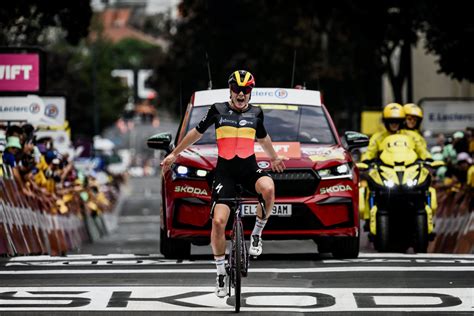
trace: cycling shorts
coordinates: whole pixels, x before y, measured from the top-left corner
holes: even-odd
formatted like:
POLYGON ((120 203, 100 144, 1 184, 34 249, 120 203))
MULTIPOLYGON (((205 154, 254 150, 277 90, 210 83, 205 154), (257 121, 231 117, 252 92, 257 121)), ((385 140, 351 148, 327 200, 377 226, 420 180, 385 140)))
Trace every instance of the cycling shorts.
POLYGON ((241 185, 243 189, 253 194, 257 195, 255 185, 258 179, 264 176, 270 176, 267 172, 259 168, 257 164, 255 155, 251 155, 250 157, 244 158, 235 157, 229 160, 219 157, 216 168, 212 187, 211 218, 212 218, 214 208, 216 204, 225 204, 232 208, 234 203, 227 201, 218 202, 221 199, 226 199, 235 198, 237 193, 237 185, 241 185))

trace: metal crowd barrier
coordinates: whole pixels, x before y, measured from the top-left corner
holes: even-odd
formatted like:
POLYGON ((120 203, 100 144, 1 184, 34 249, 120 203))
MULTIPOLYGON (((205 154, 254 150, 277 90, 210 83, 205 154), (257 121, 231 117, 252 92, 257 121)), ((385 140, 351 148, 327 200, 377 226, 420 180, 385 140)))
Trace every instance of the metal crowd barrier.
POLYGON ((86 203, 80 198, 79 194, 73 193, 67 202, 67 212, 61 213, 57 205, 57 200, 39 193, 29 196, 24 194, 22 188, 23 184, 16 180, 11 166, 0 165, 0 256, 34 255, 47 254, 54 256, 64 255, 69 251, 79 248, 84 242, 94 241, 93 232, 98 230, 100 235, 107 234, 106 228, 100 224, 98 217, 103 216, 89 213, 86 203))
POLYGON ((436 237, 429 247, 428 251, 436 253, 474 253, 474 227, 473 200, 473 193, 472 188, 466 187, 458 189, 454 188, 446 190, 438 190, 438 208, 434 222, 435 226, 436 237))

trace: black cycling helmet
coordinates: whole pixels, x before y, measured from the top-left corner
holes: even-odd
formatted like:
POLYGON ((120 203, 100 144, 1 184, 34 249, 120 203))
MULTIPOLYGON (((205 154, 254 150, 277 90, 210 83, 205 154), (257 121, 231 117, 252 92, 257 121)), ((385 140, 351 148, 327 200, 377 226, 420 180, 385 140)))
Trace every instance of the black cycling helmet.
POLYGON ((249 72, 245 70, 237 70, 232 73, 229 77, 228 81, 229 87, 236 93, 240 93, 238 92, 243 91, 245 95, 246 94, 250 92, 253 87, 255 87, 255 80, 253 75, 249 72))

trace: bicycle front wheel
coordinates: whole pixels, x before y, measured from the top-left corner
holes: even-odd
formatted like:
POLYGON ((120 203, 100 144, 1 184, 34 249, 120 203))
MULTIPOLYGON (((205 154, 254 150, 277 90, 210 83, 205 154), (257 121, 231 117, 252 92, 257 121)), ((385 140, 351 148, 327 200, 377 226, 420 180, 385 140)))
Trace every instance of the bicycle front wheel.
POLYGON ((244 245, 242 244, 243 236, 243 229, 241 221, 236 221, 235 225, 234 240, 234 254, 235 272, 234 277, 235 287, 234 292, 235 290, 235 311, 238 312, 240 311, 241 301, 241 290, 242 264, 242 252, 243 254, 242 248, 244 245))

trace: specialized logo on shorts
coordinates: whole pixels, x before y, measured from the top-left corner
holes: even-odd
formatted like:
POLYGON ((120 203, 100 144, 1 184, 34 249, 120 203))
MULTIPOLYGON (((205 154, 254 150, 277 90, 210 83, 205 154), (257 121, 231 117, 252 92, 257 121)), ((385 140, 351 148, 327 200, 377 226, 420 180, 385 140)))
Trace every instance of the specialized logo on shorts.
POLYGON ((336 185, 334 186, 323 188, 320 189, 320 194, 335 193, 339 192, 352 191, 352 188, 348 185, 336 185))
POLYGON ((217 188, 215 188, 217 193, 220 193, 220 191, 223 187, 224 186, 220 183, 215 187, 217 188))
POLYGON ((208 195, 207 191, 204 189, 188 186, 176 186, 175 188, 175 192, 178 193, 187 193, 199 195, 208 195))
POLYGON ((251 123, 245 120, 241 120, 239 123, 240 126, 244 126, 248 123, 251 123))
POLYGON ((266 161, 259 161, 257 164, 259 168, 260 168, 264 169, 269 167, 270 165, 270 163, 266 161))

